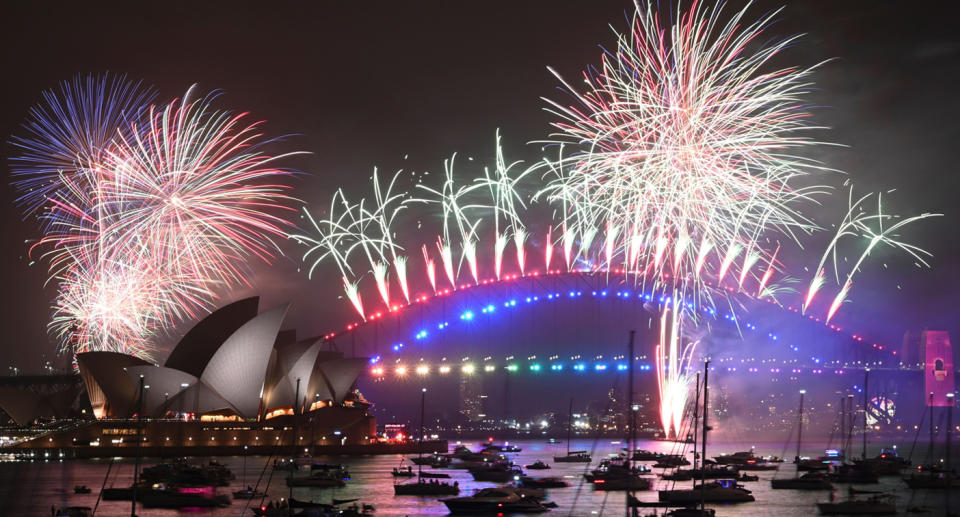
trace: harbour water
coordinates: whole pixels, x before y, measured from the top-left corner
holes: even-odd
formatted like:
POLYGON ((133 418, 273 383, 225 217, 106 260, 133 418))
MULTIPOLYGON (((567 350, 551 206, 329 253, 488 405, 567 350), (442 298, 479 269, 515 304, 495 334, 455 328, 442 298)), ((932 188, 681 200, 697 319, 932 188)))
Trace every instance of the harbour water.
MULTIPOLYGON (((133 459, 96 460, 0 462, 0 516, 50 516, 52 507, 95 506, 101 487, 129 487, 133 477, 133 459), (74 494, 74 485, 86 485, 94 490, 90 495, 74 494), (112 474, 104 481, 109 467, 112 474)), ((401 455, 383 455, 360 457, 316 457, 315 461, 344 464, 352 476, 343 489, 295 488, 292 495, 298 499, 330 503, 331 498, 344 499, 358 498, 360 502, 374 505, 377 516, 445 515, 447 508, 434 497, 393 496, 391 469, 401 465, 401 455)), ((553 463, 552 456, 565 453, 565 443, 549 443, 545 440, 514 441, 523 451, 508 455, 519 465, 529 464, 539 459, 551 464, 552 469, 527 472, 534 477, 563 477, 571 487, 548 490, 548 498, 559 506, 546 515, 601 516, 624 516, 625 492, 594 492, 589 484, 582 482, 585 465, 573 463, 553 463)), ((776 471, 752 472, 760 476, 760 481, 744 483, 753 492, 757 502, 715 507, 719 516, 808 516, 817 514, 816 503, 829 500, 829 493, 770 489, 770 479, 794 476, 794 466, 787 461, 776 471)), ((238 478, 228 487, 220 487, 217 492, 226 494, 250 485, 264 489, 274 501, 287 497, 289 492, 284 482, 286 473, 269 468, 273 458, 247 457, 236 456, 215 458, 231 469, 238 478)), ((860 489, 879 490, 896 495, 898 510, 902 515, 910 507, 927 507, 935 515, 942 515, 947 504, 955 508, 960 504, 960 491, 909 490, 900 477, 882 477, 879 485, 857 485, 860 489)), ((246 500, 235 500, 228 508, 185 511, 137 508, 137 515, 144 517, 170 516, 179 514, 225 516, 253 516, 246 500)), ((794 451, 779 444, 719 444, 711 445, 711 451, 730 453, 756 446, 755 453, 762 455, 792 456, 794 451)), ((595 465, 604 457, 618 452, 624 445, 616 440, 576 440, 571 448, 592 451, 595 465)), ((444 469, 461 488, 461 495, 470 495, 475 489, 497 485, 493 483, 475 482, 465 469, 444 469)), ((130 515, 130 501, 100 501, 96 516, 117 517, 130 515)), ((668 442, 639 441, 636 448, 669 453, 680 453, 680 445, 668 442)), ((674 488, 674 483, 660 480, 655 475, 652 490, 636 493, 642 501, 657 501, 657 489, 674 488)), ((850 485, 837 484, 836 500, 846 499, 850 485)), ((663 513, 663 509, 641 509, 640 515, 663 513)), ((816 457, 824 451, 811 449, 804 453, 816 457)), ((152 465, 159 460, 145 457, 143 465, 152 465)), ((463 441, 474 450, 480 445, 474 441, 463 441)), ((677 488, 689 486, 691 482, 677 482, 677 488)), ((212 458, 193 458, 198 463, 212 458)), ((259 504, 259 499, 248 504, 259 504)))

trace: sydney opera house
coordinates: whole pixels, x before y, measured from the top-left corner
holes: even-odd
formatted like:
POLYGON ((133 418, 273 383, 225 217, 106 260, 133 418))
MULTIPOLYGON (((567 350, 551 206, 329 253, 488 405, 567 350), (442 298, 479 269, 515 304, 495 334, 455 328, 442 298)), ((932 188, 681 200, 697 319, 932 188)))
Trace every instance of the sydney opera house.
MULTIPOLYGON (((96 449, 87 455, 101 455, 109 449, 124 453, 135 447, 137 434, 141 435, 141 448, 208 449, 211 454, 238 447, 263 452, 279 446, 345 447, 376 444, 376 425, 367 403, 354 385, 368 362, 366 358, 347 357, 322 338, 297 339, 295 331, 282 328, 288 305, 259 312, 259 299, 255 297, 234 302, 210 314, 186 333, 162 365, 151 364, 139 358, 114 352, 88 352, 78 354, 76 359, 85 394, 82 404, 95 418, 82 419, 72 426, 18 441, 17 448, 96 449)), ((22 427, 40 417, 58 417, 57 411, 66 411, 71 395, 62 390, 45 397, 52 401, 23 403, 26 390, 3 387, 0 391, 0 408, 22 427)))

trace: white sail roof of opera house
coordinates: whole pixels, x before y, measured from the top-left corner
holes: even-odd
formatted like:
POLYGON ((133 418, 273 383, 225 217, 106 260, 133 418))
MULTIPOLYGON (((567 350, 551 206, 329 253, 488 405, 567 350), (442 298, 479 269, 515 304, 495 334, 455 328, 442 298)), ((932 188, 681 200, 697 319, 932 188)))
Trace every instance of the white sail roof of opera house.
MULTIPOLYGON (((295 404, 294 398, 297 391, 297 380, 300 379, 299 394, 299 403, 301 407, 307 399, 312 397, 309 392, 309 387, 314 381, 312 377, 321 375, 315 368, 324 338, 314 337, 276 348, 274 352, 275 357, 271 359, 271 371, 265 386, 264 399, 268 408, 292 406, 295 404)), ((324 399, 333 399, 332 395, 325 390, 324 399)))
POLYGON ((166 361, 165 366, 188 373, 196 377, 200 377, 211 359, 223 343, 245 323, 256 317, 258 311, 259 297, 249 297, 231 303, 220 308, 208 315, 190 329, 181 339, 166 361))
POLYGON ((319 363, 318 368, 326 378, 333 395, 333 400, 338 403, 342 402, 352 387, 357 378, 363 371, 368 364, 368 358, 343 358, 319 363))
POLYGON ((183 390, 195 384, 199 379, 191 374, 172 368, 149 365, 133 366, 124 369, 132 382, 137 383, 142 375, 145 384, 144 397, 144 413, 149 414, 154 414, 167 402, 183 390))
POLYGON ((233 405, 242 416, 251 417, 257 415, 260 404, 260 398, 271 353, 289 304, 285 304, 261 314, 250 320, 234 332, 217 350, 199 378, 209 387, 233 405))
POLYGON ((134 411, 137 393, 137 385, 124 373, 123 368, 134 366, 149 365, 146 361, 136 357, 112 351, 93 351, 77 354, 76 358, 79 371, 86 387, 89 399, 96 418, 102 418, 109 414, 119 417, 128 417, 134 411))

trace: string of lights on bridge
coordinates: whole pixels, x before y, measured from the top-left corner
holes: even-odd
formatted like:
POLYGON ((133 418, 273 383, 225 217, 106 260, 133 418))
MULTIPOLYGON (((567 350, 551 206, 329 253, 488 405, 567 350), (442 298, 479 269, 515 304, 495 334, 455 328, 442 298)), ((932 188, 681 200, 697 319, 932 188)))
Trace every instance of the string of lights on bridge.
MULTIPOLYGON (((413 298, 409 304, 395 304, 383 310, 371 313, 366 320, 348 324, 343 330, 328 333, 323 337, 330 339, 349 334, 367 325, 375 325, 389 315, 399 317, 405 308, 429 303, 439 298, 468 291, 473 287, 491 286, 511 283, 526 279, 531 280, 569 276, 592 277, 614 275, 623 275, 624 271, 620 269, 609 271, 602 269, 575 269, 571 271, 556 270, 549 270, 544 274, 536 270, 529 271, 524 274, 506 274, 500 279, 493 278, 483 279, 475 284, 465 283, 454 289, 447 288, 439 289, 433 294, 421 294, 413 298)), ((761 300, 797 314, 838 333, 844 333, 844 329, 838 325, 826 322, 813 314, 803 315, 799 309, 791 305, 783 305, 769 297, 761 300)), ((615 296, 625 299, 634 298, 629 290, 591 290, 591 295, 604 297, 612 292, 615 296)), ((872 348, 882 351, 886 350, 896 357, 897 350, 873 342, 872 348)), ((431 330, 425 327, 417 332, 413 339, 425 339, 431 330)), ((714 286, 709 282, 704 282, 708 286, 734 293, 738 292, 734 288, 726 286, 714 286)), ((724 315, 724 319, 733 323, 741 322, 741 318, 729 313, 724 315)), ((540 301, 541 295, 535 294, 522 298, 528 303, 540 301)), ((845 334, 855 342, 864 343, 864 337, 859 334, 845 334)), ((636 298, 652 302, 653 294, 638 293, 636 298)), ((560 292, 546 293, 546 300, 560 299, 560 292)), ((500 304, 491 303, 480 309, 482 315, 484 307, 491 312, 500 304)), ((441 331, 449 325, 448 321, 436 323, 436 328, 441 331)), ((706 306, 703 311, 712 316, 716 316, 716 311, 706 306)), ((516 306, 518 298, 514 297, 506 303, 516 306)), ((583 291, 578 290, 567 293, 580 293, 569 297, 582 296, 583 291)), ((745 322, 744 327, 755 330, 750 323, 745 322)), ((404 345, 400 343, 394 346, 398 352, 404 345)), ((475 311, 464 311, 469 312, 475 316, 475 311)), ((659 299, 669 300, 669 297, 659 299)))
MULTIPOLYGON (((527 356, 526 361, 516 360, 514 356, 507 356, 498 362, 489 356, 478 362, 467 357, 455 364, 444 358, 437 362, 426 361, 422 358, 418 361, 406 362, 401 358, 393 358, 391 365, 379 355, 371 358, 370 375, 381 380, 387 377, 425 376, 435 373, 442 375, 454 373, 469 375, 502 371, 510 373, 588 373, 624 372, 629 369, 629 362, 623 355, 609 358, 599 355, 586 360, 580 355, 570 356, 569 362, 560 360, 559 356, 551 356, 546 362, 538 361, 536 355, 527 356)), ((411 337, 413 342, 424 342, 455 324, 475 324, 504 310, 510 310, 543 302, 557 302, 565 299, 574 300, 588 296, 592 298, 615 298, 627 301, 654 302, 664 306, 672 306, 676 303, 670 297, 628 290, 577 290, 553 291, 525 296, 511 296, 501 301, 486 303, 462 310, 458 316, 418 328, 411 337)), ((756 359, 741 359, 737 365, 732 365, 736 360, 731 357, 715 359, 715 364, 721 364, 713 369, 733 373, 811 373, 815 374, 830 373, 841 375, 848 371, 884 367, 883 361, 844 363, 838 361, 826 363, 819 357, 809 358, 816 366, 800 367, 798 359, 782 360, 760 360, 760 366, 756 365, 756 359)), ((723 315, 722 320, 754 332, 759 331, 756 324, 729 313, 723 315)), ((635 372, 655 372, 655 366, 644 356, 636 356, 635 372)), ((407 344, 399 342, 392 345, 391 350, 395 355, 404 352, 407 344)), ((779 336, 771 331, 766 337, 770 342, 778 342, 779 336)), ((704 312, 713 317, 717 316, 716 310, 704 307, 704 312)), ((787 345, 792 352, 800 353, 799 346, 787 345)), ((830 329, 840 333, 840 328, 830 325, 830 329)), ((856 336, 850 336, 856 341, 863 341, 856 336)), ((882 346, 874 345, 878 350, 883 350, 882 346)), ((418 303, 425 301, 418 297, 418 303)))

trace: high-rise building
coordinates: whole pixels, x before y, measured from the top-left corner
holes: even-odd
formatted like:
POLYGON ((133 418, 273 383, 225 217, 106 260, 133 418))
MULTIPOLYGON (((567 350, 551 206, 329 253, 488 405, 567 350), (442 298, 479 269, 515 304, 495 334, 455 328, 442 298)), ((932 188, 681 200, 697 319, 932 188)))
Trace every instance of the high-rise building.
POLYGON ((459 404, 460 412, 468 421, 473 422, 482 420, 485 416, 484 405, 483 403, 486 397, 482 392, 482 380, 480 376, 468 375, 462 375, 459 387, 459 404))

